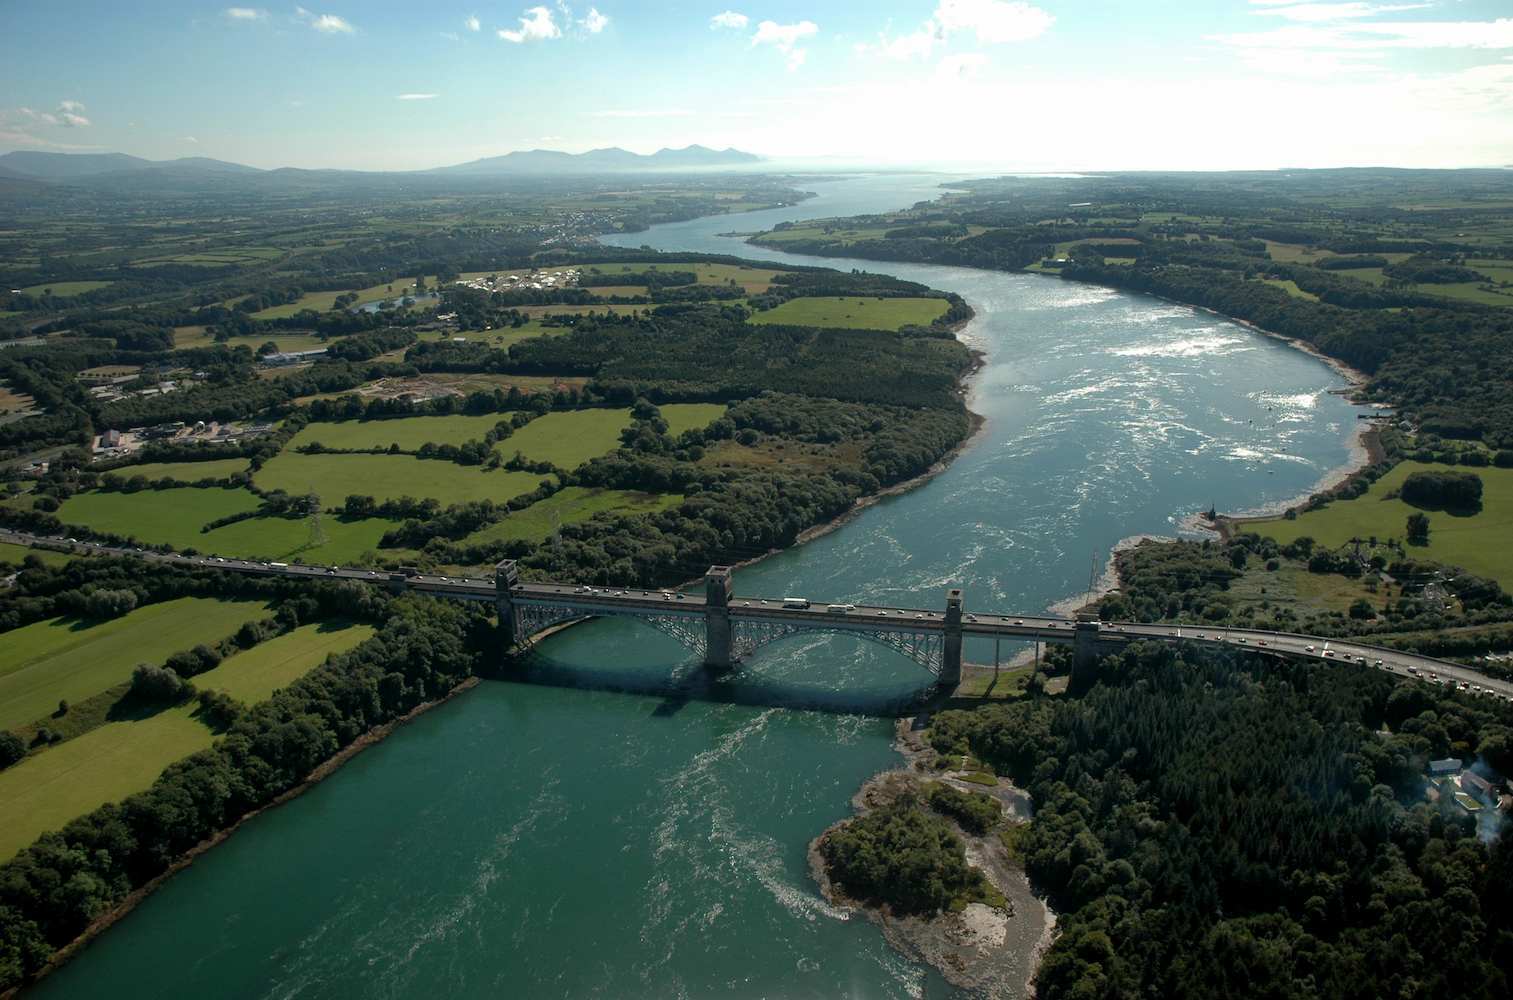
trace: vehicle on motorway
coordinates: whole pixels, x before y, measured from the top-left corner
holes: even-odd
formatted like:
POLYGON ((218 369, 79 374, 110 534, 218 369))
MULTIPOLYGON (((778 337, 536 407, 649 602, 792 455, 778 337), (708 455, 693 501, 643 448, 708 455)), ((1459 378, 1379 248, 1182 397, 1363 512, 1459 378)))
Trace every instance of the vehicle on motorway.
POLYGON ((810 607, 811 603, 807 598, 797 597, 784 597, 782 604, 785 609, 806 609, 810 607))
POLYGON ((831 604, 827 606, 827 612, 831 613, 844 614, 855 610, 855 605, 851 604, 831 604))
POLYGON ((282 562, 270 562, 265 565, 271 568, 288 568, 289 564, 282 562))

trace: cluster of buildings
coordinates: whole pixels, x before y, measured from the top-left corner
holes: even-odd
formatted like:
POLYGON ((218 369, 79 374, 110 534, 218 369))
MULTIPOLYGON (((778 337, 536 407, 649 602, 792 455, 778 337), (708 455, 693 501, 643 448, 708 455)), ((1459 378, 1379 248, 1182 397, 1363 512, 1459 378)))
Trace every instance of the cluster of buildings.
POLYGON ((144 375, 140 372, 106 371, 83 371, 76 377, 80 382, 89 386, 88 392, 91 397, 102 402, 112 402, 135 396, 147 397, 167 394, 184 388, 192 381, 201 381, 208 377, 208 373, 200 371, 176 378, 153 378, 149 375, 150 384, 138 384, 137 388, 127 389, 128 384, 143 383, 144 375))
POLYGON ((456 282, 460 286, 484 291, 545 290, 575 286, 580 273, 577 268, 567 268, 559 271, 547 272, 534 271, 524 274, 494 274, 456 282))
POLYGON ((273 423, 243 424, 199 421, 192 425, 176 421, 145 427, 137 427, 122 431, 113 429, 105 431, 94 438, 92 445, 94 461, 106 461, 131 455, 148 442, 157 441, 176 441, 200 443, 230 443, 271 433, 275 429, 273 423))
POLYGON ((302 351, 282 352, 275 352, 262 356, 259 360, 264 366, 273 367, 281 367, 300 364, 314 361, 327 353, 327 348, 320 348, 302 351))
POLYGON ((1447 795, 1465 812, 1475 814, 1485 809, 1513 809, 1513 783, 1507 782, 1500 784, 1493 778, 1464 767, 1460 759, 1453 758, 1429 761, 1427 798, 1432 802, 1437 802, 1447 795))

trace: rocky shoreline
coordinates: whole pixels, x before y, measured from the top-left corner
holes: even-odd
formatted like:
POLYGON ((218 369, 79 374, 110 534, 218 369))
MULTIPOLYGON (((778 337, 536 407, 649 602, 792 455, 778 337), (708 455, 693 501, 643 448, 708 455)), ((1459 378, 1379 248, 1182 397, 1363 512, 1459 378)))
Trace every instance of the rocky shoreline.
POLYGON ((967 858, 1007 900, 1007 909, 972 902, 959 912, 944 912, 931 917, 895 914, 889 907, 869 905, 848 897, 829 877, 821 851, 822 842, 835 829, 916 789, 927 778, 966 792, 986 792, 1001 804, 1005 823, 1025 823, 1031 818, 1032 808, 1028 795, 1001 777, 993 788, 962 779, 963 771, 934 769, 935 752, 923 741, 924 715, 916 719, 902 719, 897 722, 895 747, 905 759, 905 766, 878 774, 865 783, 851 800, 856 815, 831 826, 809 843, 809 868, 824 898, 838 908, 862 915, 879 926, 888 943, 902 954, 937 968, 950 984, 984 997, 1018 998, 1032 995, 1030 984, 1041 957, 1054 939, 1055 915, 1033 891, 1021 866, 1010 856, 996 829, 978 837, 952 823, 964 843, 967 858))

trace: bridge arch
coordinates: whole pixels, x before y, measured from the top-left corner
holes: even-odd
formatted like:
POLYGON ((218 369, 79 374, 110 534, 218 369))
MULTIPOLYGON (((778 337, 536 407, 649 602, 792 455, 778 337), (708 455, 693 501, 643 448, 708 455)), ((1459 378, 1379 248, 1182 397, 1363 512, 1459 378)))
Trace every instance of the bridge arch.
POLYGON ((888 630, 884 631, 852 629, 828 623, 801 624, 753 619, 736 619, 732 624, 732 654, 735 659, 743 660, 769 645, 796 635, 818 633, 849 636, 887 648, 906 656, 935 677, 941 674, 945 653, 945 638, 939 631, 888 630))
POLYGON ((515 602, 511 608, 514 628, 513 633, 516 644, 527 647, 542 632, 554 626, 590 617, 619 618, 643 623, 669 636, 702 660, 707 651, 707 634, 702 614, 650 614, 636 610, 619 611, 598 607, 586 608, 563 604, 538 604, 515 602))

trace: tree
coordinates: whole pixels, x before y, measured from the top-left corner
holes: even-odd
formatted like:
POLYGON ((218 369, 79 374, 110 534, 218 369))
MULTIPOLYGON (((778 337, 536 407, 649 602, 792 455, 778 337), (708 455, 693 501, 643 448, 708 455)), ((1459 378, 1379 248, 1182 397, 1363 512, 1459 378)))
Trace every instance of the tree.
POLYGON ((86 617, 97 619, 109 619, 119 617, 130 612, 136 608, 138 601, 135 591, 124 589, 100 589, 92 592, 85 597, 84 610, 86 617))
POLYGON ((172 670, 144 663, 137 666, 133 672, 130 691, 133 695, 151 703, 166 704, 174 704, 194 693, 193 685, 172 670))
POLYGON ((1364 598, 1359 598, 1349 606, 1348 613, 1350 618, 1360 620, 1368 620, 1375 617, 1375 610, 1372 604, 1364 598))
POLYGON ((1413 544, 1423 545, 1429 543, 1430 519, 1425 513, 1416 512, 1408 516, 1406 524, 1406 532, 1408 541, 1413 544))
POLYGON ((0 731, 0 769, 7 767, 23 758, 27 752, 25 743, 20 737, 10 731, 0 731))

